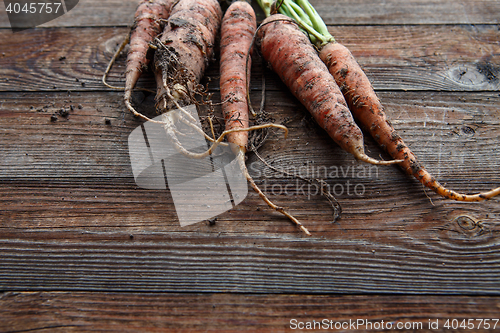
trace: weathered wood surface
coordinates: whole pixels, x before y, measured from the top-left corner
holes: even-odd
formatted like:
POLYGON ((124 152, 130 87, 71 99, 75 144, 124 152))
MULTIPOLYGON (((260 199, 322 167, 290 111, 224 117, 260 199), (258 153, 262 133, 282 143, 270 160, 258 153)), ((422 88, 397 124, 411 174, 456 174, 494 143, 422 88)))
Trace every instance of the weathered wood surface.
MULTIPOLYGON (((267 109, 278 122, 289 118, 290 136, 285 140, 277 131, 261 149, 261 154, 276 167, 326 178, 343 208, 342 218, 333 225, 331 209, 315 188, 271 172, 252 155, 247 162, 254 177, 276 203, 288 207, 314 234, 306 238, 286 219, 269 209, 252 190, 239 206, 219 216, 214 227, 206 222, 180 228, 169 191, 140 190, 132 177, 127 141, 129 133, 142 123, 125 111, 120 92, 108 90, 99 81, 115 46, 124 38, 136 1, 81 2, 72 12, 40 28, 13 34, 9 29, 4 7, 0 8, 0 77, 0 291, 0 314, 0 332, 50 327, 54 330, 83 330, 99 322, 110 325, 116 321, 131 331, 148 321, 137 317, 127 322, 123 305, 128 298, 135 309, 163 303, 154 315, 159 328, 173 322, 175 330, 203 330, 179 314, 195 303, 194 318, 202 313, 213 319, 219 331, 239 329, 246 325, 273 332, 283 330, 292 316, 350 319, 371 312, 370 317, 391 320, 445 318, 484 318, 498 312, 498 298, 476 295, 497 295, 500 288, 499 200, 469 204, 443 200, 395 167, 370 167, 342 152, 312 120, 276 77, 256 60, 252 76, 252 101, 259 104, 262 71, 266 71, 267 109), (387 296, 323 296, 328 293, 460 294, 460 298, 387 296), (83 320, 74 312, 84 309, 98 310, 115 306, 118 312, 83 320), (51 317, 40 309, 53 301, 65 317, 51 317), (185 303, 162 322, 161 318, 170 303, 185 303), (251 316, 255 307, 273 314, 271 319, 251 316), (61 108, 69 110, 69 116, 50 121, 61 108), (218 320, 228 310, 235 321, 218 320), (223 306, 207 314, 213 302, 223 306), (29 322, 25 317, 38 311, 39 315, 29 322), (268 311, 262 303, 264 298, 272 303, 268 311), (313 296, 279 295, 275 293, 309 294, 313 296), (194 296, 188 293, 225 293, 194 296), (143 294, 138 292, 170 292, 166 294, 143 294), (90 291, 103 293, 72 293, 78 291, 90 291)), ((453 190, 470 193, 499 186, 500 136, 500 55, 497 1, 442 1, 314 2, 329 23, 331 32, 354 53, 370 77, 396 128, 432 174, 453 190)), ((139 110, 152 115, 153 96, 138 91, 133 98, 139 110)), ((218 102, 218 65, 213 63, 205 80, 218 102)), ((120 57, 109 78, 113 84, 123 84, 124 57, 120 57)), ((366 138, 368 153, 375 157, 382 153, 370 138, 366 138)), ((143 87, 155 87, 150 74, 139 82, 143 87)))
MULTIPOLYGON (((322 16, 327 24, 334 25, 407 24, 499 24, 500 3, 495 0, 470 0, 466 1, 446 0, 415 0, 409 1, 387 0, 366 1, 362 0, 311 0, 311 2, 322 16)), ((108 0, 104 1, 92 0, 80 0, 77 6, 67 14, 47 23, 42 27, 107 26, 132 25, 133 15, 138 2, 134 0, 108 0)), ((5 7, 0 7, 0 28, 10 27, 5 7)), ((253 3, 256 10, 260 12, 260 8, 253 3)))
MULTIPOLYGON (((451 27, 444 25, 427 25, 423 26, 377 26, 331 27, 331 31, 338 41, 349 47, 369 76, 376 90, 474 91, 498 91, 500 87, 498 76, 500 71, 500 46, 498 42, 499 29, 497 25, 460 25, 451 27)), ((80 91, 104 90, 101 81, 101 76, 117 46, 121 43, 127 34, 128 28, 70 28, 52 29, 28 30, 14 34, 8 30, 0 30, 0 65, 2 69, 2 76, 0 80, 0 91, 46 91, 51 92, 63 90, 80 91)), ((123 56, 112 71, 109 82, 122 86, 125 61, 123 56)), ((252 89, 259 89, 262 67, 258 61, 254 69, 252 89)), ((269 74, 268 89, 275 90, 277 83, 276 77, 269 74)), ((207 76, 217 77, 217 63, 208 70, 207 76)), ((217 89, 218 81, 214 80, 210 87, 217 89)), ((153 83, 150 75, 144 84, 153 83)), ((280 85, 279 90, 285 89, 280 85)))
POLYGON ((493 329, 494 321, 482 323, 476 318, 498 318, 500 304, 496 298, 476 297, 472 302, 470 297, 402 296, 376 296, 280 295, 196 294, 127 293, 41 292, 25 293, 8 292, 2 295, 0 306, 0 332, 48 331, 53 332, 78 332, 85 331, 116 332, 256 332, 272 333, 304 331, 309 332, 331 332, 335 331, 352 332, 397 331, 414 332, 460 331, 446 328, 448 319, 450 325, 471 324, 476 329, 462 330, 472 332, 495 332, 499 328, 493 329), (292 328, 313 325, 316 320, 316 330, 307 329, 301 330, 292 328), (386 327, 392 324, 394 329, 374 329, 373 327, 386 327), (318 329, 320 323, 323 328, 330 326, 334 329, 318 329))

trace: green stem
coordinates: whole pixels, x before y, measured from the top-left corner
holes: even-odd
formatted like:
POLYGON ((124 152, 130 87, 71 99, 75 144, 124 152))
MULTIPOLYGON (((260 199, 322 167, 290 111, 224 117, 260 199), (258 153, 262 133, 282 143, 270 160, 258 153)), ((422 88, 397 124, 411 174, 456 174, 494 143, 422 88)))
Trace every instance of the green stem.
POLYGON ((296 0, 298 5, 304 10, 310 19, 313 23, 313 27, 327 39, 332 39, 333 37, 329 32, 327 27, 326 25, 320 16, 315 9, 309 2, 308 0, 296 0))
POLYGON ((319 41, 323 41, 323 36, 316 31, 313 27, 311 21, 304 11, 296 4, 292 2, 289 2, 285 0, 285 1, 279 10, 282 14, 294 19, 303 30, 308 34, 310 39, 313 44, 315 44, 319 41))
POLYGON ((274 1, 270 0, 256 0, 259 5, 264 12, 267 18, 268 17, 271 15, 271 6, 274 1))
MULTIPOLYGON (((310 4, 308 0, 282 0, 282 3, 278 10, 282 14, 294 19, 297 23, 308 35, 312 43, 318 47, 320 47, 330 42, 334 42, 335 41, 334 37, 330 34, 326 25, 323 20, 312 5, 310 4)), ((257 2, 263 10, 267 17, 271 15, 271 8, 274 1, 272 0, 257 0, 257 2)))

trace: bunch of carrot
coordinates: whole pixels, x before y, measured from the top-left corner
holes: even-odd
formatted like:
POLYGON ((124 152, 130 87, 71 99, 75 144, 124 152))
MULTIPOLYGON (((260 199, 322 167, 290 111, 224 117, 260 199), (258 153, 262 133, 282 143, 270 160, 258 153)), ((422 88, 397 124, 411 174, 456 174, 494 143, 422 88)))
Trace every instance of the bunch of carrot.
MULTIPOLYGON (((221 90, 223 97, 222 107, 226 121, 226 129, 217 139, 209 137, 199 128, 196 129, 214 144, 204 153, 193 153, 184 148, 177 138, 178 132, 175 126, 175 120, 169 111, 175 109, 182 110, 185 106, 198 103, 195 96, 199 92, 198 87, 206 67, 212 58, 216 35, 221 25, 222 11, 217 0, 141 0, 136 11, 134 23, 128 37, 113 56, 103 76, 103 83, 109 87, 116 88, 107 84, 106 79, 113 63, 128 42, 130 45, 127 59, 124 101, 127 108, 135 115, 152 122, 157 122, 136 111, 131 103, 131 94, 141 74, 153 59, 153 68, 157 85, 156 104, 158 113, 162 114, 162 123, 169 138, 179 152, 193 158, 203 158, 211 154, 227 134, 229 143, 234 144, 237 158, 244 175, 263 200, 272 208, 288 217, 307 234, 310 234, 305 227, 282 207, 277 206, 269 200, 254 182, 245 166, 245 154, 248 141, 248 131, 272 127, 283 129, 287 133, 286 127, 270 123, 249 127, 249 121, 246 95, 248 80, 245 70, 247 57, 256 27, 256 19, 252 7, 244 1, 236 1, 228 9, 222 23, 221 40, 221 90), (150 48, 154 50, 154 59, 148 58, 150 48)), ((181 117, 185 117, 184 122, 194 126, 186 111, 181 117)))
MULTIPOLYGON (((500 193, 500 187, 487 192, 471 195, 463 194, 447 189, 428 173, 388 120, 383 107, 366 75, 348 49, 335 41, 320 16, 308 0, 282 0, 272 3, 266 0, 257 0, 268 17, 262 24, 258 37, 264 57, 297 97, 313 115, 321 126, 346 150, 345 142, 357 132, 352 126, 350 122, 344 121, 347 117, 333 120, 338 127, 349 128, 345 134, 337 141, 335 127, 330 125, 332 105, 326 111, 320 110, 324 102, 324 85, 320 84, 320 88, 316 88, 320 81, 318 73, 310 76, 310 72, 325 72, 325 67, 344 96, 336 101, 342 105, 345 99, 353 116, 371 135, 377 142, 381 148, 385 149, 407 174, 413 175, 424 185, 443 197, 459 201, 479 201, 492 198, 500 193), (312 42, 319 51, 319 57, 314 48, 312 42), (308 38, 302 31, 308 34, 308 38)), ((361 140, 357 147, 362 144, 361 140)))
POLYGON ((147 57, 149 48, 154 49, 153 67, 157 85, 157 110, 164 115, 162 122, 168 135, 181 153, 196 158, 206 157, 227 134, 227 141, 235 146, 235 151, 240 165, 251 185, 269 206, 287 216, 307 234, 307 229, 283 208, 275 205, 262 193, 250 176, 245 166, 245 156, 248 146, 248 131, 272 126, 287 130, 284 126, 269 124, 249 127, 248 91, 251 54, 255 37, 263 57, 320 125, 338 145, 358 159, 373 164, 399 164, 406 173, 413 175, 423 184, 446 198, 462 201, 480 201, 500 194, 500 188, 487 192, 473 195, 459 194, 443 187, 422 166, 388 120, 382 106, 365 74, 348 49, 336 42, 317 12, 307 0, 280 0, 273 2, 266 0, 257 1, 268 17, 258 28, 252 7, 246 1, 233 1, 223 17, 219 3, 215 0, 141 0, 135 15, 135 20, 128 39, 124 42, 111 61, 103 77, 104 83, 112 63, 129 40, 124 99, 126 107, 137 116, 150 120, 136 111, 131 103, 131 94, 139 77, 152 60, 147 57), (215 38, 221 26, 220 87, 223 113, 226 129, 217 140, 204 134, 214 144, 207 152, 194 154, 183 148, 176 138, 177 133, 167 111, 195 103, 198 84, 213 54, 215 38), (363 134, 354 119, 358 121, 395 160, 389 161, 380 161, 367 156, 364 151, 363 134))

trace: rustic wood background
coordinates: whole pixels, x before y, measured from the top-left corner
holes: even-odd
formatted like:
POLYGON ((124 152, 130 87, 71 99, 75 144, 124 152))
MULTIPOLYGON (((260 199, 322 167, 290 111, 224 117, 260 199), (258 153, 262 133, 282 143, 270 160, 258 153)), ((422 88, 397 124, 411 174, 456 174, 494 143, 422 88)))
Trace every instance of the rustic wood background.
MULTIPOLYGON (((204 222, 180 228, 169 191, 139 189, 133 179, 127 147, 128 134, 142 123, 124 109, 121 92, 105 88, 99 80, 114 50, 128 32, 137 0, 82 0, 71 12, 38 28, 12 33, 4 6, 0 10, 0 332, 49 331, 232 331, 289 332, 291 318, 307 321, 326 319, 344 321, 362 318, 374 321, 425 322, 438 319, 442 330, 447 318, 499 318, 500 309, 500 206, 497 198, 484 203, 461 203, 442 199, 394 166, 370 168, 340 150, 312 120, 276 76, 256 59, 252 75, 252 98, 256 107, 260 101, 262 72, 266 79, 266 108, 278 122, 289 119, 290 136, 285 140, 277 131, 259 151, 273 166, 288 170, 330 171, 327 181, 335 190, 344 215, 334 224, 327 200, 297 181, 273 173, 250 154, 248 162, 254 177, 276 203, 285 206, 311 230, 311 238, 300 233, 287 219, 268 208, 252 190, 240 205, 219 216, 215 225, 204 222), (63 108, 70 115, 50 121, 63 108)), ((350 48, 371 79, 393 123, 429 171, 450 188, 467 194, 500 186, 500 65, 500 1, 423 0, 415 1, 312 0, 337 40, 350 48)), ((140 111, 152 114, 153 96, 138 91, 133 98, 140 111)), ((218 102, 218 61, 212 63, 205 80, 218 102)), ((125 60, 121 56, 110 74, 110 82, 122 86, 125 60)), ((387 158, 369 137, 365 139, 370 156, 387 158)), ((154 88, 151 74, 144 76, 139 85, 154 88)))

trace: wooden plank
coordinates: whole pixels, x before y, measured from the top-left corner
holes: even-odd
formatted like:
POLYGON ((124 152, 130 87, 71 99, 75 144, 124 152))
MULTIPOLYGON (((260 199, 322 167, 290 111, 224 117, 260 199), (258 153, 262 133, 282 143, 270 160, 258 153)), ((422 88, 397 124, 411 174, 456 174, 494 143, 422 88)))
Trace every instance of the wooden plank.
POLYGON ((491 332, 498 330, 497 320, 480 321, 485 318, 498 318, 498 299, 490 297, 477 297, 472 301, 467 297, 407 296, 341 296, 319 295, 275 295, 197 294, 109 293, 70 293, 50 292, 20 293, 8 292, 0 296, 0 332, 14 332, 41 330, 49 330, 53 332, 78 332, 93 331, 98 327, 100 331, 113 332, 134 332, 138 331, 157 332, 235 332, 248 332, 341 331, 345 332, 372 331, 374 327, 392 326, 391 331, 400 332, 406 331, 431 332, 446 330, 447 321, 452 331, 454 327, 461 331, 460 325, 465 318, 465 325, 473 328, 462 331, 491 332), (317 322, 315 330, 305 328, 317 322))
MULTIPOLYGON (((3 94, 0 112, 0 180, 1 186, 0 213, 0 290, 82 290, 208 292, 212 291, 311 293, 340 292, 376 292, 496 294, 500 290, 498 220, 500 209, 497 199, 477 204, 458 203, 440 199, 394 167, 369 168, 341 151, 311 120, 288 93, 274 91, 267 107, 278 122, 291 117, 289 138, 285 141, 277 132, 262 149, 261 154, 275 166, 304 174, 327 172, 326 178, 344 209, 343 218, 336 224, 331 223, 331 209, 315 189, 272 173, 252 156, 247 163, 256 180, 277 204, 287 206, 314 233, 312 238, 304 237, 284 218, 268 209, 253 191, 237 208, 219 216, 215 226, 203 223, 182 228, 178 225, 170 192, 138 189, 132 177, 127 148, 127 135, 140 123, 120 107, 120 92, 51 93, 46 98, 44 93, 3 94), (51 123, 50 113, 70 104, 79 105, 68 116, 51 123), (50 101, 54 102, 45 113, 36 110, 50 101), (111 126, 105 124, 104 118, 111 118, 111 126)), ((453 189, 467 192, 490 189, 500 183, 497 167, 500 151, 490 149, 499 145, 500 96, 496 92, 459 95, 455 93, 388 92, 379 94, 393 123, 430 171, 441 181, 453 189)), ((381 151, 367 138, 369 154, 376 157, 381 151)))
MULTIPOLYGON (((500 89, 500 47, 498 43, 500 33, 497 26, 471 26, 390 26, 332 27, 331 31, 338 41, 348 46, 366 71, 377 90, 477 91, 491 90, 496 91, 500 89)), ((126 28, 98 28, 77 29, 44 29, 13 34, 7 31, 0 31, 0 49, 5 50, 0 57, 0 91, 76 91, 105 90, 101 77, 111 56, 126 34, 126 28)), ((118 86, 123 86, 125 60, 122 56, 112 70, 109 82, 118 86)), ((256 59, 253 70, 252 89, 260 89, 261 75, 263 68, 260 61, 256 59)), ((218 90, 218 62, 214 61, 206 74, 212 78, 210 89, 218 90)), ((266 69, 268 82, 267 86, 269 90, 283 89, 283 85, 266 69)), ((152 75, 146 75, 139 85, 154 89, 155 85, 152 75)))
POLYGON ((331 27, 330 31, 337 41, 344 44, 350 49, 373 83, 375 90, 412 90, 457 91, 500 90, 499 78, 500 74, 500 46, 496 41, 500 36, 498 28, 491 29, 492 26, 473 27, 469 26, 451 26, 433 26, 361 27, 331 27))
POLYGON ((361 25, 384 24, 474 24, 479 22, 496 24, 500 21, 497 14, 500 10, 498 2, 493 0, 489 1, 475 1, 459 2, 451 0, 413 0, 409 1, 385 0, 379 0, 367 2, 363 0, 341 1, 317 0, 319 1, 311 1, 326 23, 336 25, 361 25))
MULTIPOLYGON (((2 93, 2 102, 0 110, 2 128, 0 146, 0 169, 5 177, 36 178, 62 178, 81 177, 125 178, 131 176, 127 142, 128 134, 143 122, 136 119, 123 107, 120 92, 77 92, 73 93, 2 93), (62 108, 69 111, 68 117, 58 116, 58 121, 51 121, 51 115, 59 113, 62 108), (107 125, 105 119, 109 119, 111 124, 107 125)), ((379 95, 387 109, 388 117, 425 165, 440 178, 462 178, 482 180, 486 179, 496 180, 496 162, 499 158, 499 152, 490 148, 498 145, 500 96, 495 92, 477 94, 398 92, 381 92, 379 95), (451 159, 456 164, 462 166, 461 175, 450 162, 443 165, 442 161, 451 159)), ((272 162, 284 166, 288 163, 301 165, 306 162, 322 165, 351 165, 353 158, 341 151, 310 118, 294 97, 285 91, 272 91, 266 107, 278 122, 289 119, 290 136, 284 142, 278 132, 267 145, 262 154, 272 162)), ((153 109, 154 97, 150 95, 138 103, 138 110, 150 116, 155 116, 153 109)), ((366 142, 371 155, 376 156, 382 151, 367 137, 366 142)), ((399 173, 391 167, 387 168, 378 167, 378 172, 390 174, 399 173)), ((255 105, 259 103, 259 91, 251 94, 255 105)), ((201 117, 207 111, 201 110, 201 117)))
MULTIPOLYGON (((438 321, 441 331, 447 319, 488 318, 498 316, 498 298, 477 295, 498 295, 500 288, 499 224, 500 208, 498 199, 472 205, 442 200, 394 167, 374 168, 358 163, 332 143, 273 74, 267 71, 267 109, 279 122, 289 118, 290 135, 285 141, 280 133, 273 134, 260 152, 275 167, 325 178, 344 209, 342 218, 332 225, 330 207, 316 189, 270 171, 251 154, 247 163, 256 181, 277 204, 288 207, 313 233, 312 237, 303 236, 287 219, 267 208, 253 191, 235 208, 219 216, 214 226, 207 221, 180 228, 170 190, 143 190, 134 183, 126 142, 130 132, 142 123, 125 111, 120 92, 105 90, 99 80, 110 56, 127 33, 137 1, 108 1, 82 0, 75 10, 39 28, 12 34, 4 8, 0 4, 0 254, 0 332, 32 330, 65 331, 208 331, 290 331, 290 318, 302 321, 365 319, 398 323, 438 321)), ((372 79, 393 123, 430 171, 450 188, 468 193, 500 185, 498 169, 500 132, 498 0, 475 0, 462 3, 450 0, 388 1, 313 1, 338 40, 349 47, 372 79)), ((139 110, 153 117, 153 96, 137 91, 133 99, 139 110)), ((256 58, 252 80, 252 101, 259 103, 262 66, 256 58)), ((218 100, 218 65, 213 63, 204 81, 218 100)), ((124 57, 119 58, 109 82, 123 84, 124 57)), ((382 154, 370 138, 365 139, 370 156, 382 154)), ((145 75, 139 85, 154 88, 151 75, 145 75)), ((413 330, 432 331, 426 326, 413 330)))
MULTIPOLYGON (((381 0, 367 2, 362 0, 355 0, 351 1, 343 0, 334 1, 328 0, 310 0, 327 24, 342 25, 404 24, 499 24, 500 3, 494 0, 477 0, 462 2, 451 0, 415 0, 411 1, 381 0)), ((77 6, 66 14, 52 21, 45 23, 42 27, 126 26, 132 24, 133 17, 138 1, 134 0, 121 1, 117 0, 98 1, 94 0, 80 0, 77 6)), ((0 28, 9 28, 10 26, 5 7, 0 7, 0 28)), ((262 13, 259 18, 263 17, 262 13)))

